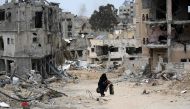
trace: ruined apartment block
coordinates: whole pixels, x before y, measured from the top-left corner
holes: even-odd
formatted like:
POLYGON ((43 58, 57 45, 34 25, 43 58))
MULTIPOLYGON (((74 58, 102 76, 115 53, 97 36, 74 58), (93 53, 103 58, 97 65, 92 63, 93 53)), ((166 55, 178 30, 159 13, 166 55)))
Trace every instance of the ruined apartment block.
MULTIPOLYGON (((66 19, 71 19, 72 25, 73 23, 72 28, 73 32, 71 36, 69 37, 64 37, 64 39, 67 43, 67 49, 70 53, 72 58, 72 60, 79 60, 86 61, 87 59, 87 49, 89 45, 91 37, 92 32, 91 27, 90 25, 87 17, 79 16, 75 16, 69 17, 63 16, 65 17, 61 19, 63 19, 68 18, 66 19)), ((63 26, 64 28, 64 25, 63 26)))
POLYGON ((133 22, 135 15, 135 4, 133 0, 125 0, 123 4, 121 4, 123 5, 119 7, 119 17, 123 26, 123 27, 127 27, 127 25, 133 23, 133 22))
POLYGON ((112 65, 117 64, 121 65, 125 65, 126 68, 130 68, 131 69, 134 67, 139 67, 144 65, 147 61, 146 62, 144 58, 142 58, 142 46, 139 41, 140 40, 135 39, 134 36, 135 35, 134 31, 127 31, 129 32, 123 31, 119 33, 119 31, 115 31, 114 34, 102 35, 100 35, 95 38, 90 40, 90 45, 88 59, 88 63, 103 64, 112 65))
POLYGON ((0 71, 9 74, 15 72, 16 74, 23 75, 30 72, 30 70, 35 70, 44 76, 46 76, 50 69, 47 63, 51 62, 54 63, 55 61, 54 56, 57 51, 59 51, 61 44, 60 24, 60 13, 61 9, 57 3, 50 3, 44 0, 17 0, 19 1, 12 0, 11 2, 7 2, 0 7, 0 71))
POLYGON ((181 69, 189 69, 187 66, 189 65, 190 59, 190 36, 189 38, 190 32, 190 11, 188 10, 190 5, 190 1, 188 0, 136 0, 137 8, 136 6, 137 22, 136 20, 138 32, 137 33, 139 37, 141 37, 143 45, 143 55, 149 57, 149 62, 151 66, 152 70, 154 70, 158 63, 161 61, 164 63, 172 63, 174 68, 181 69))
POLYGON ((74 34, 74 21, 75 17, 74 14, 73 14, 70 12, 62 12, 61 18, 62 24, 62 28, 63 38, 67 40, 66 41, 73 38, 74 34))

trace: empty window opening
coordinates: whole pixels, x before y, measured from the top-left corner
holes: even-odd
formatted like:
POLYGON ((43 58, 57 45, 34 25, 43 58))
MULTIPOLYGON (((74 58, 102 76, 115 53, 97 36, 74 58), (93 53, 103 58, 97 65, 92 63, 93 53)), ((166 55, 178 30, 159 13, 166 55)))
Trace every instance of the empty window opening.
POLYGON ((135 54, 136 48, 134 47, 126 47, 126 54, 127 52, 130 56, 131 55, 135 54))
POLYGON ((37 38, 38 37, 33 37, 33 43, 36 43, 38 41, 37 38))
POLYGON ((143 13, 142 17, 142 21, 145 21, 145 15, 143 13))
POLYGON ((142 53, 142 47, 137 48, 133 47, 126 47, 126 53, 128 53, 130 55, 142 53))
POLYGON ((4 44, 3 39, 4 38, 0 37, 0 50, 4 50, 4 44))
POLYGON ((142 47, 138 47, 140 48, 136 48, 135 54, 136 53, 139 54, 137 53, 142 53, 142 47))
POLYGON ((11 63, 15 62, 11 60, 7 60, 7 71, 10 75, 11 71, 11 63))
POLYGON ((10 38, 7 38, 7 44, 10 44, 10 38))
POLYGON ((0 21, 4 21, 5 19, 5 10, 4 9, 0 9, 0 21))
MULTIPOLYGON (((129 60, 136 60, 134 59, 136 58, 133 57, 129 58, 129 60)), ((133 65, 134 67, 134 64, 133 65)))
POLYGON ((122 61, 122 58, 113 58, 111 59, 109 60, 111 61, 122 61))
POLYGON ((6 15, 6 19, 9 21, 11 21, 11 12, 7 12, 6 15))
POLYGON ((119 51, 118 47, 110 47, 110 52, 118 52, 119 51))
POLYGON ((43 12, 36 12, 35 15, 35 28, 42 28, 42 18, 43 12))
POLYGON ((163 0, 163 2, 159 2, 159 4, 157 4, 156 9, 156 13, 155 11, 156 15, 156 18, 159 19, 166 19, 166 0, 163 0))
POLYGON ((47 43, 52 43, 52 39, 51 35, 47 35, 47 43))
POLYGON ((67 21, 71 21, 71 19, 66 19, 67 21))
POLYGON ((146 20, 149 20, 149 17, 147 13, 146 16, 146 20))
POLYGON ((187 59, 181 59, 181 62, 187 62, 187 59))
POLYGON ((31 61, 32 65, 32 69, 38 71, 42 70, 40 69, 41 65, 40 64, 40 60, 36 59, 32 59, 31 61))
POLYGON ((75 51, 71 51, 72 58, 73 57, 75 56, 75 51))
POLYGON ((37 36, 37 33, 31 33, 36 36, 37 36))
POLYGON ((68 37, 72 37, 72 32, 68 32, 68 37))
POLYGON ((79 57, 82 57, 83 55, 83 51, 82 50, 78 50, 77 52, 79 57))
POLYGON ((96 50, 93 48, 91 48, 91 52, 94 52, 96 50))
POLYGON ((0 59, 0 71, 5 71, 5 60, 4 59, 0 59))
POLYGON ((14 44, 14 39, 11 38, 11 44, 14 44))

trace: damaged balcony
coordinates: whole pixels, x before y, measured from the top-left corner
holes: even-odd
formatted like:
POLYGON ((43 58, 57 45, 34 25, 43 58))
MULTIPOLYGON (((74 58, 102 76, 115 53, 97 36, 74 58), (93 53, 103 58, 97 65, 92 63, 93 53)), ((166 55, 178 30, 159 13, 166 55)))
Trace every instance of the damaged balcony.
MULTIPOLYGON (((144 46, 146 46, 148 48, 167 48, 169 47, 167 31, 167 27, 166 24, 155 24, 153 25, 148 25, 147 28, 148 28, 147 31, 147 37, 145 37, 143 38, 143 42, 144 46)), ((174 32, 172 35, 172 37, 174 33, 175 34, 174 32)))

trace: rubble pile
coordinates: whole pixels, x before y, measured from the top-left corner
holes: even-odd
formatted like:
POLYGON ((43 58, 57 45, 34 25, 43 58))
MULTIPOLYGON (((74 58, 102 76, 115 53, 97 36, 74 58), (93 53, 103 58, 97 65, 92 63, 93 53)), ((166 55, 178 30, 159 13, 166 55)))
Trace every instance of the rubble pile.
MULTIPOLYGON (((32 106, 32 103, 37 103, 35 102, 44 103, 49 103, 49 100, 60 97, 69 97, 66 94, 55 90, 50 88, 53 85, 58 85, 58 86, 65 85, 66 82, 64 78, 62 79, 58 78, 55 76, 52 77, 47 79, 43 79, 40 77, 42 76, 37 74, 33 71, 31 71, 28 79, 14 76, 12 78, 7 76, 3 75, 0 76, 0 107, 8 107, 6 106, 17 108, 21 108, 21 107, 20 103, 24 102, 28 102, 31 103, 30 105, 32 106), (60 83, 62 85, 59 85, 60 83)), ((63 76, 66 78, 70 78, 70 75, 69 77, 63 76)))
POLYGON ((190 81, 190 72, 187 72, 189 73, 185 73, 182 77, 182 80, 180 81, 173 81, 171 85, 170 84, 170 88, 180 90, 190 90, 190 83, 189 85, 190 81))

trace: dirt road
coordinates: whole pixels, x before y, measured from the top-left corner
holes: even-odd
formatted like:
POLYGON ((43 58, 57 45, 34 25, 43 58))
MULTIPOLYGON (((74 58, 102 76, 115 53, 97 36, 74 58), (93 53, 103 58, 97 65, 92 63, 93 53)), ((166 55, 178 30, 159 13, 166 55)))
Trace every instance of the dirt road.
POLYGON ((189 109, 190 105, 190 96, 189 92, 182 94, 181 95, 179 91, 168 90, 164 90, 167 88, 167 84, 165 85, 151 86, 147 86, 146 84, 138 86, 134 85, 136 83, 131 83, 126 81, 117 83, 114 84, 115 94, 116 95, 111 95, 107 92, 105 97, 100 97, 100 95, 95 92, 97 85, 98 80, 82 80, 84 81, 80 81, 77 85, 72 83, 67 85, 61 89, 57 89, 57 90, 65 92, 70 97, 59 98, 54 100, 54 104, 62 106, 67 107, 71 109, 189 109), (142 94, 142 93, 145 88, 149 94, 142 94))

